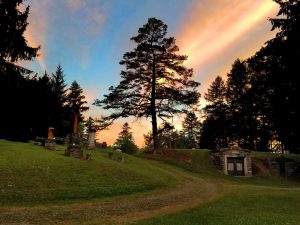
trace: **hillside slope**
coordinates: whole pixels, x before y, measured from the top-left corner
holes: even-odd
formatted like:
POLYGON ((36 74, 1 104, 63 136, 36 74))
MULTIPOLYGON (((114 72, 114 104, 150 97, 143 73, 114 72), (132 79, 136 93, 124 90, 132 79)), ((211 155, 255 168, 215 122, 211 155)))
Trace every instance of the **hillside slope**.
POLYGON ((49 151, 42 147, 27 143, 19 143, 0 140, 0 205, 14 204, 54 202, 108 197, 124 195, 164 188, 175 184, 175 178, 170 174, 152 165, 137 158, 124 154, 125 162, 122 163, 109 159, 106 151, 89 151, 92 155, 92 160, 83 160, 64 156, 64 147, 60 145, 58 151, 49 151))

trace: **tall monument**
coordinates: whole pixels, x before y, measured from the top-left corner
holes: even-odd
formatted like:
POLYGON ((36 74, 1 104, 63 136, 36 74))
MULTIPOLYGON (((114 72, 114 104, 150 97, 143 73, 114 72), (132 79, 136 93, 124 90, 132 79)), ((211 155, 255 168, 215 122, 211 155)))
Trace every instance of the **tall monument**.
POLYGON ((49 127, 48 129, 48 133, 47 138, 45 141, 45 148, 49 149, 50 150, 55 150, 56 142, 55 144, 54 135, 54 129, 53 127, 49 127))
POLYGON ((83 156, 83 150, 81 149, 81 145, 80 136, 78 132, 78 113, 75 113, 74 116, 73 127, 73 131, 67 148, 65 152, 65 155, 77 158, 82 158, 83 156))

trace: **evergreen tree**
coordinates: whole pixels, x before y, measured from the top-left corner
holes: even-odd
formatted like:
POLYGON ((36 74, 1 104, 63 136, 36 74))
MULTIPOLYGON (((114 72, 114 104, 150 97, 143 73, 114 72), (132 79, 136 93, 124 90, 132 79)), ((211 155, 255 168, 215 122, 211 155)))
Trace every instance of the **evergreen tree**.
POLYGON ((201 123, 199 122, 197 117, 193 111, 189 111, 191 112, 188 112, 182 124, 183 130, 187 138, 188 142, 188 148, 199 148, 199 144, 200 132, 201 123))
POLYGON ((130 154, 134 154, 138 149, 138 148, 135 144, 133 139, 132 132, 130 132, 130 128, 131 129, 127 122, 123 124, 122 130, 119 134, 118 138, 115 143, 122 151, 122 152, 130 154))
POLYGON ((53 91, 55 95, 56 101, 60 109, 61 108, 62 108, 66 102, 67 96, 66 92, 67 92, 66 85, 64 77, 65 77, 64 73, 60 64, 59 64, 55 73, 53 74, 52 75, 52 85, 53 91))
POLYGON ((28 24, 27 20, 29 12, 29 5, 23 12, 20 10, 23 0, 1 0, 0 3, 0 87, 1 105, 6 107, 0 111, 0 117, 5 119, 1 122, 0 131, 0 137, 24 141, 30 138, 31 129, 29 108, 26 104, 29 100, 28 88, 30 88, 29 80, 24 77, 24 75, 28 75, 30 71, 17 65, 20 60, 30 60, 37 56, 38 48, 29 47, 26 40, 24 37, 24 32, 28 24))
POLYGON ((247 63, 238 59, 237 59, 232 66, 230 73, 228 73, 226 99, 228 104, 229 112, 229 125, 228 135, 232 142, 237 143, 242 147, 250 149, 254 149, 255 147, 257 120, 254 98, 251 91, 250 74, 248 70, 247 63))
POLYGON ((298 104, 300 93, 299 84, 297 74, 299 74, 300 42, 300 35, 299 31, 300 23, 300 0, 294 0, 286 1, 282 0, 275 0, 275 2, 279 4, 280 8, 276 18, 270 19, 272 26, 272 30, 279 30, 275 37, 267 42, 267 46, 261 49, 261 51, 257 54, 258 60, 264 61, 267 74, 267 78, 268 100, 270 104, 268 120, 272 122, 278 140, 282 143, 285 148, 295 152, 299 152, 300 146, 298 139, 300 135, 299 127, 300 121, 300 116, 298 104))
POLYGON ((157 117, 162 119, 171 118, 175 114, 186 112, 184 105, 191 105, 197 103, 200 95, 196 89, 200 84, 191 79, 194 70, 184 67, 183 63, 188 57, 176 54, 179 50, 173 37, 166 37, 167 31, 167 25, 155 18, 149 18, 147 23, 138 30, 138 34, 131 38, 137 45, 133 51, 125 53, 120 64, 126 66, 125 70, 121 72, 121 83, 116 87, 111 87, 109 95, 105 95, 104 100, 95 102, 96 105, 102 105, 106 109, 112 109, 117 110, 109 117, 112 119, 131 116, 138 117, 150 117, 152 120, 153 145, 155 150, 159 148, 158 138, 157 117))
MULTIPOLYGON (((158 133, 158 137, 160 146, 158 146, 162 149, 184 149, 191 148, 190 145, 190 139, 189 141, 186 134, 185 136, 185 132, 175 130, 174 126, 169 123, 165 122, 159 126, 158 133)), ((148 151, 152 149, 153 149, 153 136, 151 131, 150 131, 146 134, 144 134, 145 145, 145 149, 148 151)))
MULTIPOLYGON (((83 120, 83 116, 82 114, 83 112, 88 110, 90 108, 86 106, 87 102, 84 100, 85 98, 84 94, 83 96, 83 91, 82 89, 76 81, 73 81, 70 88, 69 87, 69 92, 67 96, 67 105, 66 105, 69 112, 69 117, 70 125, 74 125, 73 124, 75 114, 77 114, 78 118, 78 122, 82 122, 83 120)), ((69 132, 71 131, 72 127, 70 126, 69 128, 69 132)))
POLYGON ((39 136, 42 137, 47 137, 48 128, 53 125, 52 124, 52 108, 53 104, 52 91, 52 84, 50 76, 48 75, 46 71, 45 72, 42 77, 38 77, 38 78, 36 82, 36 86, 34 89, 34 95, 33 100, 35 105, 33 112, 34 117, 33 124, 33 137, 39 136))
POLYGON ((1 0, 0 5, 0 61, 0 68, 1 73, 11 69, 20 69, 20 67, 14 64, 20 60, 30 60, 36 56, 39 48, 34 48, 27 45, 27 42, 24 36, 24 33, 28 24, 27 20, 29 13, 29 6, 27 6, 24 12, 20 11, 20 5, 22 5, 23 0, 1 0))
POLYGON ((227 144, 228 116, 228 107, 226 101, 226 86, 221 76, 217 76, 208 89, 207 93, 205 93, 204 97, 207 102, 207 104, 204 110, 206 117, 205 121, 203 123, 201 131, 200 144, 201 148, 217 149, 223 147, 227 147, 228 143, 227 144))
POLYGON ((61 65, 59 64, 56 71, 52 76, 52 98, 53 96, 52 103, 53 103, 51 111, 52 111, 52 126, 54 127, 56 136, 63 136, 67 135, 70 124, 68 124, 67 116, 67 107, 66 109, 67 96, 66 92, 67 92, 66 86, 67 86, 65 82, 64 75, 61 65))

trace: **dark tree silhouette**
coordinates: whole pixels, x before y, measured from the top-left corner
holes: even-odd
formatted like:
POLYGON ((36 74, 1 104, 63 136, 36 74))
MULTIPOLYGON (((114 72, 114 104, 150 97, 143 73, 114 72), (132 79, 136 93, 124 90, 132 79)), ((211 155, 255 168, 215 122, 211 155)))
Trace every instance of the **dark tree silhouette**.
POLYGON ((52 115, 52 125, 50 126, 53 126, 55 130, 55 134, 58 136, 65 136, 68 132, 68 128, 71 124, 68 124, 67 116, 68 118, 66 106, 67 98, 67 90, 65 81, 64 77, 65 77, 64 73, 60 64, 57 67, 56 72, 52 74, 51 85, 52 83, 52 98, 53 96, 52 102, 53 104, 51 109, 52 115))
POLYGON ((48 127, 51 126, 52 121, 53 93, 52 84, 50 76, 49 76, 46 71, 43 76, 38 77, 37 81, 35 82, 35 86, 32 90, 34 97, 32 98, 32 102, 33 104, 31 108, 30 106, 31 112, 34 115, 33 120, 33 137, 39 136, 42 137, 46 137, 48 131, 48 127))
POLYGON ((30 121, 31 113, 29 112, 27 103, 30 97, 32 97, 30 91, 33 84, 29 78, 25 78, 24 76, 30 74, 30 71, 17 65, 17 62, 24 60, 30 60, 37 56, 37 54, 39 47, 35 48, 28 46, 27 42, 24 36, 24 32, 28 24, 27 20, 29 12, 29 5, 23 12, 20 10, 23 0, 1 0, 0 3, 0 92, 1 104, 4 108, 0 110, 0 117, 3 119, 0 128, 0 135, 2 138, 6 138, 18 140, 25 140, 29 138, 31 128, 30 121))
POLYGON ((1 33, 0 42, 0 63, 1 73, 10 68, 13 69, 19 69, 19 66, 14 65, 14 63, 20 60, 30 60, 36 56, 39 49, 39 47, 35 48, 28 46, 25 38, 24 33, 28 24, 27 20, 29 12, 29 6, 27 6, 24 12, 20 11, 20 6, 24 0, 1 0, 0 5, 0 35, 1 33))
MULTIPOLYGON (((76 81, 73 81, 69 89, 69 92, 67 96, 67 105, 66 105, 69 110, 70 125, 71 124, 73 124, 75 113, 78 117, 78 122, 82 122, 83 120, 83 116, 82 114, 83 112, 88 110, 90 108, 86 106, 87 102, 83 99, 85 99, 85 96, 83 94, 83 90, 76 81)), ((71 131, 70 129, 69 132, 71 131)))
POLYGON ((288 149, 294 152, 299 152, 300 147, 298 139, 300 134, 298 126, 300 123, 299 118, 298 99, 300 95, 297 74, 299 74, 300 42, 299 26, 300 8, 300 0, 294 0, 288 1, 276 0, 274 1, 279 4, 280 8, 276 18, 270 19, 272 26, 272 30, 279 30, 275 37, 267 42, 265 46, 247 61, 252 74, 251 79, 251 90, 255 100, 255 104, 259 121, 258 127, 258 131, 261 148, 275 141, 281 143, 281 150, 288 149))
POLYGON ((295 152, 299 152, 300 147, 299 140, 300 133, 299 129, 300 119, 300 114, 298 105, 300 93, 298 78, 299 70, 300 48, 300 34, 299 30, 300 24, 300 0, 294 0, 287 1, 279 0, 275 0, 275 2, 279 4, 280 9, 276 18, 270 19, 272 26, 272 30, 279 30, 274 38, 267 42, 267 46, 261 50, 259 58, 264 61, 268 71, 269 99, 271 106, 270 110, 272 113, 269 117, 273 124, 277 134, 278 138, 283 145, 283 147, 295 152))
POLYGON ((207 93, 205 93, 204 97, 207 102, 207 104, 204 110, 206 117, 202 127, 201 132, 200 144, 201 148, 217 149, 223 147, 227 147, 228 143, 227 142, 228 116, 228 106, 226 102, 226 86, 221 76, 217 76, 208 89, 207 93))
POLYGON ((135 145, 134 140, 132 134, 132 132, 130 132, 131 129, 128 123, 127 122, 123 124, 122 130, 119 134, 118 138, 115 143, 122 151, 122 152, 126 153, 131 154, 135 153, 138 149, 139 148, 135 145))
POLYGON ((181 113, 186 111, 183 105, 189 105, 196 104, 200 96, 196 89, 200 84, 191 79, 194 70, 184 67, 183 63, 187 58, 187 56, 175 54, 180 50, 176 45, 174 37, 166 37, 167 31, 167 25, 155 18, 149 18, 147 23, 143 27, 139 28, 137 35, 131 38, 136 44, 136 48, 132 51, 125 53, 120 63, 126 67, 125 71, 121 71, 121 83, 116 87, 110 87, 110 93, 102 100, 94 103, 101 106, 105 109, 113 109, 116 111, 109 117, 112 119, 123 117, 133 116, 139 118, 144 117, 152 119, 152 129, 154 141, 154 149, 157 150, 159 146, 158 141, 157 117, 164 120, 170 118, 175 114, 181 113))
POLYGON ((246 62, 238 59, 233 63, 231 71, 227 75, 227 89, 226 98, 229 108, 229 118, 230 129, 227 133, 232 142, 237 142, 240 146, 245 148, 254 149, 256 118, 253 101, 254 100, 252 95, 250 81, 250 75, 246 62))
POLYGON ((200 134, 201 124, 196 115, 195 112, 191 111, 187 113, 185 118, 182 124, 184 134, 186 135, 188 142, 188 148, 199 148, 199 142, 200 134))
MULTIPOLYGON (((286 1, 284 0, 274 0, 280 7, 277 18, 270 19, 272 26, 272 30, 279 30, 275 37, 267 42, 255 55, 245 61, 239 60, 235 61, 228 76, 226 91, 226 101, 227 107, 226 120, 227 134, 231 142, 237 142, 243 147, 258 150, 282 150, 287 149, 293 152, 299 153, 300 147, 298 138, 300 134, 299 126, 300 122, 300 117, 298 104, 300 95, 297 74, 299 74, 300 42, 300 34, 299 30, 300 24, 300 0, 294 0, 286 1), (278 143, 282 144, 278 149, 278 143)), ((222 130, 222 125, 215 120, 216 116, 214 104, 209 104, 206 108, 206 119, 203 124, 201 139, 207 143, 212 144, 216 139, 214 130, 222 130)))

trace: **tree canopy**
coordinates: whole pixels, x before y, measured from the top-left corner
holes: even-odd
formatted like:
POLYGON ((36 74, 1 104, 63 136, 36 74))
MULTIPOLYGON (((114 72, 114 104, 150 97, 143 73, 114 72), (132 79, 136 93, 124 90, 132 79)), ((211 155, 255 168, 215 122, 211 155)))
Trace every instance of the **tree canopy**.
POLYGON ((158 133, 157 124, 157 117, 163 120, 171 118, 176 114, 186 112, 185 106, 196 104, 200 96, 197 90, 199 83, 192 80, 193 70, 185 67, 183 64, 188 56, 176 54, 179 50, 174 37, 166 37, 167 31, 167 25, 160 20, 155 18, 149 18, 147 23, 143 27, 139 28, 137 35, 130 39, 135 42, 136 46, 133 50, 124 54, 123 59, 119 63, 125 66, 125 70, 121 70, 121 81, 119 85, 115 87, 110 87, 108 95, 105 95, 103 100, 94 102, 97 105, 103 106, 104 109, 113 109, 114 111, 110 116, 111 119, 116 119, 120 117, 124 117, 133 116, 139 118, 143 117, 152 119, 152 129, 154 141, 154 149, 158 149, 159 145, 157 137, 158 133))
MULTIPOLYGON (((299 130, 300 116, 298 104, 300 95, 297 74, 299 74, 300 42, 299 24, 300 18, 300 0, 294 0, 286 1, 284 0, 273 0, 281 6, 276 18, 271 18, 272 30, 278 30, 276 36, 270 40, 253 56, 245 60, 236 60, 227 76, 227 81, 225 91, 226 100, 222 101, 217 100, 216 96, 220 96, 221 91, 216 86, 217 80, 210 86, 209 92, 206 96, 209 103, 205 109, 206 113, 206 119, 203 124, 201 139, 206 141, 211 148, 215 147, 214 143, 218 143, 220 136, 215 133, 211 136, 213 129, 220 131, 226 132, 226 137, 230 143, 237 143, 243 147, 256 150, 288 150, 299 153, 300 147, 298 138, 300 134, 299 130), (224 114, 224 120, 215 120, 224 114), (227 123, 220 123, 217 121, 224 121, 227 123), (223 103, 217 105, 217 101, 223 103), (209 137, 210 142, 207 141, 209 137)), ((221 143, 220 147, 226 147, 227 141, 221 143)))

